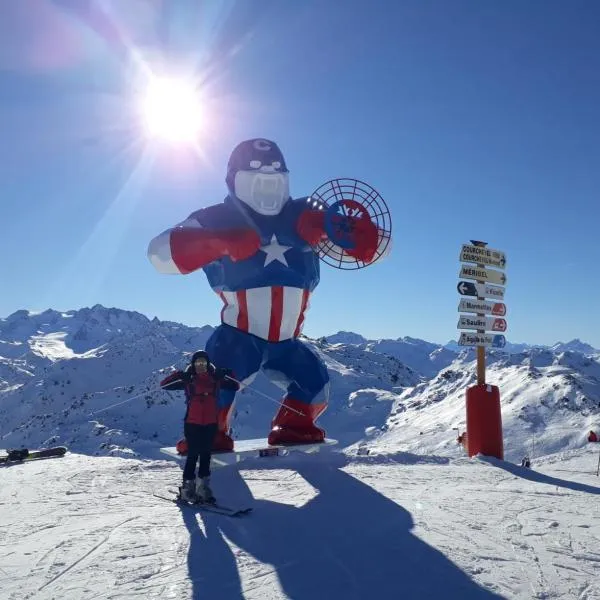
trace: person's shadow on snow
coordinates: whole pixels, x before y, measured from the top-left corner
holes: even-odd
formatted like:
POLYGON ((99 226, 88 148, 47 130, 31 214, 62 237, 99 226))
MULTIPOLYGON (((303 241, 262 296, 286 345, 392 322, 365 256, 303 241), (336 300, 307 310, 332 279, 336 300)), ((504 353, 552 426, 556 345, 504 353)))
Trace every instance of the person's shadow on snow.
MULTIPOLYGON (((341 456, 332 455, 325 457, 294 457, 284 461, 277 460, 268 466, 260 459, 239 467, 243 469, 288 468, 294 469, 317 490, 317 495, 305 505, 297 507, 261 499, 254 501, 254 513, 242 519, 220 519, 219 528, 233 543, 261 562, 270 564, 275 568, 285 597, 295 600, 332 600, 395 599, 417 600, 442 596, 448 600, 495 600, 503 597, 481 588, 443 554, 412 534, 413 521, 409 512, 372 488, 341 470, 347 460, 341 456)), ((221 485, 240 501, 245 496, 251 502, 251 495, 237 469, 218 474, 221 485)))
POLYGON ((179 506, 183 521, 189 533, 189 546, 187 559, 189 578, 192 585, 192 600, 203 600, 207 599, 222 600, 238 600, 243 598, 239 573, 235 559, 231 550, 218 527, 219 519, 228 518, 215 515, 205 515, 193 507, 179 506), (203 519, 201 527, 198 519, 203 519))

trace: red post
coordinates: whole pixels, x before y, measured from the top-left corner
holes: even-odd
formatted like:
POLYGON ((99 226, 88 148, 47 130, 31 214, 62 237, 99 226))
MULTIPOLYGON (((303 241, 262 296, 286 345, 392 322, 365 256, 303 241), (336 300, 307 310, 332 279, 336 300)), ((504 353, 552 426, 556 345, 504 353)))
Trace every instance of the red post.
POLYGON ((466 413, 467 451, 470 457, 479 454, 503 459, 503 439, 499 387, 487 384, 473 386, 467 389, 466 396, 466 413))

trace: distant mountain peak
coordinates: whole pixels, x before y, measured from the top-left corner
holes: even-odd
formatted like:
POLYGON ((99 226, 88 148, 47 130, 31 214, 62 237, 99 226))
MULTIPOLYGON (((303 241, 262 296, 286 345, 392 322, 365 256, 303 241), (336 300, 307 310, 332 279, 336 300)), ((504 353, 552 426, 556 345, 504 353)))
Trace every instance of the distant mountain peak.
POLYGON ((579 338, 575 338, 567 343, 559 342, 555 344, 550 348, 556 352, 562 352, 566 351, 579 352, 583 354, 597 354, 599 351, 595 348, 586 342, 582 342, 579 338))
POLYGON ((358 345, 366 343, 368 341, 363 336, 354 332, 343 331, 339 331, 335 334, 331 335, 325 337, 328 343, 335 344, 340 343, 354 345, 358 345))

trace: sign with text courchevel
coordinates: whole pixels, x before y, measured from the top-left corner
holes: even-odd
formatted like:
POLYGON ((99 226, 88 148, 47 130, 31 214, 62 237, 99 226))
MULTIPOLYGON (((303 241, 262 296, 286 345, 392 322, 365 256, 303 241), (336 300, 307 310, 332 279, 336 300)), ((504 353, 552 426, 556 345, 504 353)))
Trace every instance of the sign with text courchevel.
POLYGON ((458 281, 457 289, 460 294, 464 296, 476 296, 482 298, 490 298, 500 300, 504 298, 504 288, 487 284, 482 284, 464 281, 458 281))
POLYGON ((505 273, 496 270, 483 268, 476 266, 462 265, 459 277, 496 284, 505 285, 507 280, 505 273))
POLYGON ((494 334, 464 333, 462 332, 458 343, 462 346, 476 346, 502 348, 506 345, 506 339, 504 335, 500 334, 492 335, 494 334))
POLYGON ((504 269, 506 265, 506 258, 504 253, 498 250, 485 247, 465 244, 463 244, 461 251, 459 260, 462 262, 469 262, 494 266, 501 269, 504 269))
POLYGON ((473 315, 459 315, 459 319, 457 327, 459 329, 469 329, 502 332, 506 331, 507 325, 506 320, 502 318, 489 317, 473 315))
POLYGON ((496 316, 506 316, 506 305, 503 303, 495 302, 491 302, 483 300, 476 300, 462 299, 458 306, 458 311, 462 312, 484 314, 490 314, 496 316))

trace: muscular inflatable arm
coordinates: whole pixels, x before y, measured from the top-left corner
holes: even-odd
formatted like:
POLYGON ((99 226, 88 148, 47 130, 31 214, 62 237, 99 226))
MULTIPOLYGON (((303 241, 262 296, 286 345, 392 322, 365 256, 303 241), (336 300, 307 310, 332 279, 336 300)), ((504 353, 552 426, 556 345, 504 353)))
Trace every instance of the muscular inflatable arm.
POLYGON ((215 230, 208 228, 204 228, 196 218, 191 217, 177 226, 162 233, 151 241, 148 248, 148 257, 158 272, 184 274, 190 273, 224 256, 230 256, 232 260, 241 260, 253 255, 260 246, 260 238, 254 229, 241 228, 222 230, 215 230))

